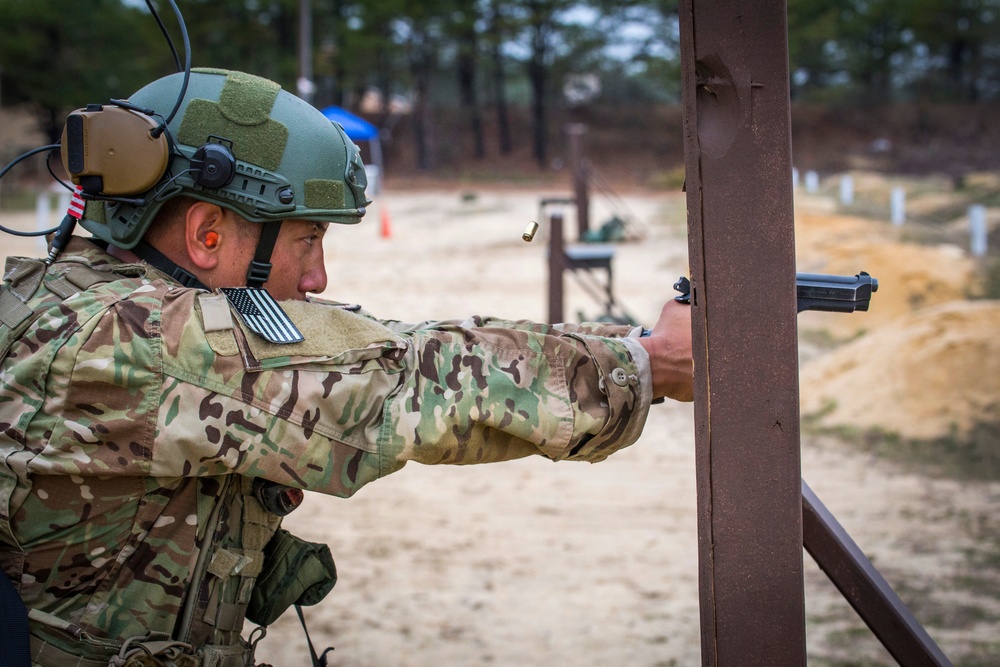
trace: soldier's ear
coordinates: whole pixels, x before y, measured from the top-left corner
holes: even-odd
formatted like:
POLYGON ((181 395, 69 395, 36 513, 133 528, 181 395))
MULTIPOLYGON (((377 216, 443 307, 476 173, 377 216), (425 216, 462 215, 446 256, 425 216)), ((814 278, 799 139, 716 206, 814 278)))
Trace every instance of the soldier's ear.
POLYGON ((226 248, 231 245, 232 235, 226 233, 227 219, 226 211, 217 205, 207 202, 197 201, 188 208, 185 218, 185 245, 187 254, 191 262, 200 270, 211 270, 217 267, 224 256, 226 248))

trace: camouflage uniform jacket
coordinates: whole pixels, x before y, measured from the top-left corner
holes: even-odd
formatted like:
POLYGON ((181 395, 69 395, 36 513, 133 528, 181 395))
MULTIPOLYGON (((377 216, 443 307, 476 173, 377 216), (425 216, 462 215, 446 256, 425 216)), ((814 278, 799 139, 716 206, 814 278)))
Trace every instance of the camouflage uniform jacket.
POLYGON ((638 438, 652 397, 647 357, 630 328, 604 325, 557 327, 484 318, 412 325, 383 321, 327 303, 287 302, 282 305, 307 338, 303 343, 275 346, 247 331, 220 294, 180 286, 144 264, 122 264, 85 239, 75 239, 43 277, 38 260, 9 260, 0 302, 6 316, 0 330, 0 454, 0 561, 30 608, 47 612, 98 638, 126 638, 155 630, 173 634, 185 602, 195 561, 210 542, 206 528, 229 480, 259 478, 343 497, 413 461, 428 464, 486 463, 539 454, 553 460, 599 461, 638 438), (25 298, 31 317, 9 316, 25 298))

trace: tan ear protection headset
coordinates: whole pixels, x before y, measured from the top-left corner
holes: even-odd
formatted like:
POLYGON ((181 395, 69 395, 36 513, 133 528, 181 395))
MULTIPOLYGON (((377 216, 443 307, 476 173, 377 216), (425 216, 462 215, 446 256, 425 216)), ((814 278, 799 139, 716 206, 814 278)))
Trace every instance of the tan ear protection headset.
MULTIPOLYGON (((141 109, 121 100, 113 100, 111 105, 92 104, 69 115, 61 140, 63 164, 73 183, 81 186, 84 193, 92 198, 114 200, 119 198, 141 196, 161 181, 167 171, 172 153, 172 142, 164 124, 155 121, 152 110, 141 109)), ((214 190, 228 185, 235 175, 236 161, 230 149, 224 143, 208 143, 199 148, 191 160, 190 173, 196 184, 214 190)))

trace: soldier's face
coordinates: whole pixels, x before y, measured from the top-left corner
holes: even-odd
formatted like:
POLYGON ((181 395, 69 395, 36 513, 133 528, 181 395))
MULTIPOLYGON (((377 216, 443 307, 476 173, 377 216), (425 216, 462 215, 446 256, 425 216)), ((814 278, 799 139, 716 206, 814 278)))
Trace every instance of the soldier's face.
POLYGON ((305 300, 307 293, 318 293, 326 290, 327 280, 324 256, 323 239, 329 223, 295 220, 283 221, 280 232, 271 256, 272 267, 269 278, 264 286, 276 300, 305 300))

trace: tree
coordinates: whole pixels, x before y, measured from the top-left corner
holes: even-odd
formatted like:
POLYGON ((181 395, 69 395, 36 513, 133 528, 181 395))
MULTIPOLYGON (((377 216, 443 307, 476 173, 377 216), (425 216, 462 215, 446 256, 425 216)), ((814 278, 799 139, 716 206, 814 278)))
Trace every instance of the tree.
POLYGON ((838 20, 841 9, 840 5, 823 0, 789 0, 787 5, 788 17, 788 42, 791 77, 791 92, 793 99, 803 97, 836 84, 838 73, 842 71, 842 65, 833 56, 837 49, 838 20))
POLYGON ((513 149, 510 126, 506 90, 506 75, 505 60, 502 49, 505 41, 508 28, 502 9, 502 3, 498 0, 490 0, 489 4, 487 28, 489 53, 491 62, 491 72, 493 99, 496 112, 500 153, 504 155, 510 154, 513 149))
POLYGON ((936 76, 941 82, 938 86, 949 98, 976 101, 989 92, 990 81, 994 86, 1000 63, 1000 0, 913 0, 909 10, 914 33, 917 40, 926 47, 932 69, 926 73, 928 78, 936 76))
POLYGON ((985 95, 1000 93, 994 81, 1000 68, 1000 0, 849 0, 833 4, 825 0, 788 0, 790 62, 793 74, 792 89, 795 96, 823 94, 829 99, 831 91, 841 90, 841 95, 854 93, 855 100, 871 104, 887 102, 913 92, 942 94, 949 99, 976 100, 985 95))
POLYGON ((537 163, 543 167, 547 165, 548 120, 547 113, 549 101, 550 69, 556 46, 556 41, 562 28, 561 14, 575 3, 570 0, 522 0, 514 4, 514 16, 522 28, 523 39, 527 44, 528 54, 526 68, 531 94, 531 111, 533 134, 533 155, 537 163))
POLYGON ((334 71, 335 83, 340 93, 333 102, 343 106, 360 100, 368 89, 378 89, 381 99, 381 124, 385 123, 390 115, 389 102, 394 92, 408 86, 409 70, 405 48, 405 0, 382 0, 378 2, 343 2, 345 8, 333 18, 338 24, 337 30, 326 35, 335 65, 334 71), (346 91, 353 91, 352 101, 345 98, 346 91))
POLYGON ((456 67, 461 103, 469 119, 473 140, 475 158, 482 159, 485 155, 482 121, 478 100, 477 79, 479 60, 479 42, 477 28, 480 17, 480 8, 478 3, 465 0, 452 0, 454 5, 451 14, 450 32, 455 40, 457 49, 456 67))
POLYGON ((862 101, 871 104, 886 103, 893 98, 894 74, 905 67, 913 41, 913 34, 906 23, 904 9, 910 0, 854 0, 840 15, 838 40, 843 51, 844 61, 853 78, 862 84, 862 101))
POLYGON ((425 0, 420 3, 408 3, 400 19, 402 35, 406 46, 413 91, 413 119, 418 169, 427 170, 431 169, 430 133, 430 99, 432 74, 437 63, 439 46, 444 32, 442 26, 447 9, 446 0, 425 0))
POLYGON ((183 3, 182 9, 189 31, 192 48, 192 61, 195 66, 208 66, 249 72, 278 82, 287 90, 295 91, 298 72, 297 44, 298 36, 298 0, 271 0, 267 2, 249 2, 245 0, 193 0, 183 3))
MULTIPOLYGON (((0 43, 0 80, 5 104, 27 104, 38 114, 40 126, 52 143, 58 143, 68 111, 93 103, 105 103, 112 97, 125 98, 152 78, 173 71, 170 52, 153 21, 143 9, 124 5, 118 0, 95 0, 85 3, 44 0, 0 0, 0 16, 7 29, 0 43), (114 27, 112 37, 107 36, 109 25, 114 27)), ((163 17, 166 24, 173 17, 163 17)))

